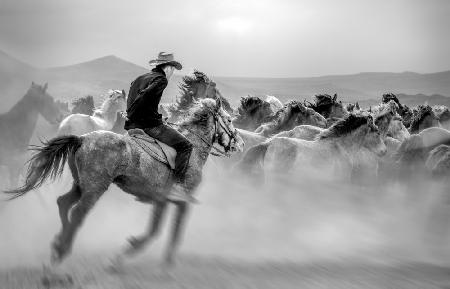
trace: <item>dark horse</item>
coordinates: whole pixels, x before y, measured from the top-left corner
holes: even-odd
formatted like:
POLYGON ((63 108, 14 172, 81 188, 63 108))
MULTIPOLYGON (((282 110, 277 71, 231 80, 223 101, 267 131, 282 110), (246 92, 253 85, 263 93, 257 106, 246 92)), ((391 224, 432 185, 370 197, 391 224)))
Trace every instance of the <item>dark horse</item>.
POLYGON ((434 127, 439 127, 440 125, 438 117, 435 114, 433 110, 429 105, 425 104, 423 105, 419 105, 413 112, 410 125, 409 130, 411 134, 416 134, 427 128, 434 127))
POLYGON ((238 128, 250 131, 253 131, 257 128, 262 124, 270 121, 274 118, 274 113, 271 107, 270 103, 256 96, 248 96, 246 97, 241 97, 240 104, 238 108, 238 113, 237 117, 233 120, 233 124, 238 128))
POLYGON ((10 186, 17 185, 20 170, 24 164, 29 143, 36 126, 39 113, 51 124, 58 124, 64 116, 61 111, 58 105, 50 95, 46 92, 47 88, 47 84, 42 86, 38 85, 33 82, 24 97, 17 102, 7 113, 0 115, 0 165, 8 167, 9 173, 10 186))
POLYGON ((227 99, 222 96, 219 90, 216 89, 216 83, 210 80, 207 75, 202 72, 195 70, 192 75, 187 75, 182 78, 182 82, 179 84, 180 94, 177 98, 177 102, 172 104, 164 104, 160 105, 160 111, 163 115, 165 114, 164 110, 167 110, 168 118, 170 122, 176 122, 186 116, 192 106, 198 101, 212 95, 214 99, 220 99, 224 110, 229 113, 233 112, 231 106, 227 99))

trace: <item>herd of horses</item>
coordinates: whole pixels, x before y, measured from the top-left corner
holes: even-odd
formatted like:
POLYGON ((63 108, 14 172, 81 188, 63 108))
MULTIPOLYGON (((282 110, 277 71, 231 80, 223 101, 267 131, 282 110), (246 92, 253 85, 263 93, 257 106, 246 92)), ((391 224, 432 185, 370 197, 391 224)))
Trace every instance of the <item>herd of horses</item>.
MULTIPOLYGON (((400 178, 400 172, 409 180, 418 173, 446 182, 450 171, 450 110, 443 106, 430 107, 426 104, 411 108, 401 103, 393 93, 384 94, 379 105, 363 109, 356 103, 344 104, 334 96, 326 94, 316 95, 314 102, 292 100, 284 104, 271 95, 264 98, 249 96, 241 98, 238 108, 234 109, 217 88, 215 83, 202 72, 195 71, 193 75, 185 76, 180 85, 180 94, 177 103, 160 105, 160 109, 168 123, 174 124, 195 146, 190 162, 189 173, 200 185, 203 166, 210 160, 243 176, 265 182, 273 176, 302 174, 306 170, 337 179, 369 186, 373 180, 400 178), (208 155, 219 146, 230 158, 208 160, 208 155)), ((153 205, 153 217, 147 231, 143 235, 131 238, 126 247, 115 259, 115 266, 140 251, 155 238, 160 230, 161 220, 169 202, 166 197, 172 184, 172 172, 168 164, 155 159, 143 150, 123 129, 126 96, 124 90, 111 90, 99 109, 94 109, 92 98, 78 99, 72 113, 56 102, 46 91, 48 85, 40 86, 33 83, 23 98, 8 112, 1 117, 0 164, 10 168, 11 175, 15 176, 24 163, 23 159, 39 114, 52 124, 58 124, 54 137, 37 150, 30 160, 23 186, 5 192, 17 198, 41 186, 47 179, 59 175, 67 162, 73 178, 72 189, 57 199, 62 228, 52 244, 52 261, 59 264, 70 251, 75 235, 87 214, 110 185, 114 183, 125 192, 153 205)), ((168 265, 172 264, 190 204, 172 201, 176 207, 176 215, 165 260, 168 265)))

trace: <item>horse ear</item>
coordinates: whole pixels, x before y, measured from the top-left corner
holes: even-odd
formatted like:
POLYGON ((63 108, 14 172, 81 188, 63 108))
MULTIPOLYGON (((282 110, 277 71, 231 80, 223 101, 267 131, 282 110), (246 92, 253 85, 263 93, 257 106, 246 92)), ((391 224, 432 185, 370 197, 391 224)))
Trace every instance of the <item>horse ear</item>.
POLYGON ((49 83, 45 83, 43 86, 43 91, 45 92, 47 90, 48 84, 49 83))
POLYGON ((333 97, 333 101, 334 103, 337 99, 337 94, 335 93, 333 97))
POLYGON ((216 109, 219 110, 222 108, 222 101, 220 97, 219 96, 216 100, 216 109))
POLYGON ((126 94, 126 93, 124 89, 122 89, 122 94, 125 98, 126 94))

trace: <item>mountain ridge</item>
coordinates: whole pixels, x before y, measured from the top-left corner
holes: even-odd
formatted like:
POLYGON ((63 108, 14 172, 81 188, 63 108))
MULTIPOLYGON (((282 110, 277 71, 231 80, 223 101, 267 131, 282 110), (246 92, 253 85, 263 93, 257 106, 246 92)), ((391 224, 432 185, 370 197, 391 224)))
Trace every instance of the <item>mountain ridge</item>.
MULTIPOLYGON (((252 95, 274 95, 284 102, 290 99, 311 99, 315 94, 324 93, 332 94, 337 93, 340 100, 349 102, 379 99, 383 93, 390 92, 411 95, 419 94, 430 95, 436 94, 441 96, 450 95, 450 70, 431 73, 420 73, 407 71, 398 73, 392 72, 363 72, 355 74, 337 75, 329 75, 310 77, 269 78, 249 77, 211 76, 224 96, 228 97, 233 105, 237 105, 241 96, 252 95)), ((9 81, 0 81, 0 91, 7 91, 4 97, 17 101, 24 93, 31 80, 42 83, 49 82, 49 92, 57 98, 69 102, 74 98, 90 94, 94 96, 97 102, 101 101, 101 97, 108 89, 123 89, 128 90, 131 82, 138 76, 150 70, 114 55, 108 55, 75 64, 39 69, 20 61, 0 50, 0 63, 10 63, 5 66, 0 66, 0 80, 5 78, 9 81), (16 84, 11 87, 10 83, 16 84)), ((178 94, 178 84, 181 80, 182 75, 174 75, 163 95, 163 102, 170 102, 175 101, 178 94)))

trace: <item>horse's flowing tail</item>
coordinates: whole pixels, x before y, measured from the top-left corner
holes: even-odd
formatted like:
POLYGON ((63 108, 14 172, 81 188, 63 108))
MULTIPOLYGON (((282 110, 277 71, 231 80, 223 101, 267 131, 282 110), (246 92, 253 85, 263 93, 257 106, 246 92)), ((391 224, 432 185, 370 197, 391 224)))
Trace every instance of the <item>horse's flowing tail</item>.
POLYGON ((11 199, 19 197, 34 189, 40 187, 49 176, 53 179, 61 175, 65 164, 68 158, 73 156, 82 143, 82 139, 80 137, 73 135, 62 136, 56 137, 47 142, 43 142, 43 146, 37 147, 33 150, 37 151, 28 162, 28 166, 27 173, 24 185, 16 189, 5 191, 5 193, 14 195, 11 199))
POLYGON ((268 147, 270 143, 269 142, 265 142, 254 146, 249 149, 244 155, 241 161, 237 164, 237 168, 250 175, 254 177, 262 177, 263 175, 264 158, 268 147))

